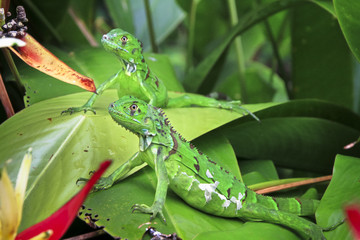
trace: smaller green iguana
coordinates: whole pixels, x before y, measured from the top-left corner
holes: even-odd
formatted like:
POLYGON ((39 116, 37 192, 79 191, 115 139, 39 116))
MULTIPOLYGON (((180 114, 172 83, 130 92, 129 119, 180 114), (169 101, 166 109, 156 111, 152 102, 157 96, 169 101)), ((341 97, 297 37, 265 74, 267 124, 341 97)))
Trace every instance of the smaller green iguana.
MULTIPOLYGON (((144 204, 135 204, 133 208, 142 212, 151 214, 151 218, 155 218, 158 214, 165 221, 162 210, 169 187, 186 202, 193 207, 210 214, 225 217, 237 217, 244 220, 255 221, 264 221, 279 224, 295 230, 307 238, 316 239, 325 239, 322 227, 300 217, 314 214, 319 202, 318 200, 291 198, 276 198, 260 195, 249 189, 233 175, 200 151, 173 129, 162 110, 134 97, 126 96, 109 105, 109 113, 116 122, 139 137, 140 151, 106 178, 101 178, 95 187, 95 191, 109 188, 116 182, 124 177, 131 169, 144 163, 144 162, 154 169, 157 176, 157 184, 154 202, 150 207, 144 204)), ((78 181, 87 181, 83 177, 78 181)))
POLYGON ((240 106, 240 101, 222 101, 199 95, 189 93, 177 98, 168 98, 167 90, 163 82, 155 76, 148 66, 142 53, 143 52, 142 43, 131 34, 120 29, 114 29, 103 36, 101 42, 105 49, 109 52, 117 56, 121 64, 121 68, 119 72, 101 84, 96 91, 84 105, 80 107, 71 107, 61 113, 72 113, 82 111, 90 111, 96 113, 92 107, 98 95, 102 94, 102 92, 112 86, 116 86, 118 91, 118 96, 131 95, 145 101, 151 105, 164 108, 185 107, 194 105, 202 107, 215 107, 232 110, 242 114, 246 112, 253 116, 257 121, 258 119, 256 116, 246 109, 240 106))

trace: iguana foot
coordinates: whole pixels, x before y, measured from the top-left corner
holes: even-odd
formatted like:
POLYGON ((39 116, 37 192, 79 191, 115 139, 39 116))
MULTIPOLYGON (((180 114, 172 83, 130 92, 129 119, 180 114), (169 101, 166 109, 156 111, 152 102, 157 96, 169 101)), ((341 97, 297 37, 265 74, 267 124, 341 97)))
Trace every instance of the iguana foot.
POLYGON ((166 223, 166 220, 162 212, 162 206, 153 204, 151 207, 148 206, 144 204, 136 204, 132 206, 132 212, 136 211, 137 210, 143 213, 146 213, 151 214, 150 220, 152 220, 159 214, 161 219, 166 223))
MULTIPOLYGON (((114 183, 112 179, 107 177, 102 177, 104 178, 100 178, 94 186, 92 190, 92 192, 103 190, 110 188, 113 184, 114 183)), ((76 182, 77 185, 80 182, 86 182, 90 179, 83 178, 79 178, 76 182)))
POLYGON ((218 101, 219 103, 218 108, 220 108, 234 111, 241 114, 245 115, 245 113, 247 113, 252 116, 255 120, 260 121, 260 120, 257 116, 247 109, 241 106, 241 102, 239 101, 218 101))
POLYGON ((96 113, 95 109, 91 108, 93 107, 89 107, 85 105, 81 107, 74 107, 68 108, 68 109, 61 112, 61 114, 68 113, 70 113, 70 115, 76 112, 79 112, 84 111, 85 114, 88 111, 90 111, 94 113, 95 115, 96 113))

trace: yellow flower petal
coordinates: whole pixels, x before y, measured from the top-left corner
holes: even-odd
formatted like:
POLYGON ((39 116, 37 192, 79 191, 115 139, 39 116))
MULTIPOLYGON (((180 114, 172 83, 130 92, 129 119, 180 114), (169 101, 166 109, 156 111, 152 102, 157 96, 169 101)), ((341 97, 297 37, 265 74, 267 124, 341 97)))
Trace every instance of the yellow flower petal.
POLYGON ((18 173, 15 190, 16 198, 17 202, 17 206, 19 210, 18 213, 19 225, 22 216, 22 212, 24 199, 27 183, 31 164, 32 158, 32 148, 29 148, 27 152, 24 156, 21 166, 18 173))
POLYGON ((31 240, 46 240, 50 238, 53 233, 53 231, 52 230, 48 230, 30 239, 31 240))
POLYGON ((19 214, 18 213, 17 202, 14 190, 5 168, 2 171, 0 182, 0 211, 1 233, 1 238, 5 240, 9 240, 14 239, 20 219, 18 219, 19 214))
POLYGON ((31 147, 25 155, 23 160, 17 177, 16 188, 14 189, 4 166, 0 178, 0 240, 11 240, 15 238, 22 214, 22 210, 25 192, 29 173, 32 158, 31 153, 31 147))

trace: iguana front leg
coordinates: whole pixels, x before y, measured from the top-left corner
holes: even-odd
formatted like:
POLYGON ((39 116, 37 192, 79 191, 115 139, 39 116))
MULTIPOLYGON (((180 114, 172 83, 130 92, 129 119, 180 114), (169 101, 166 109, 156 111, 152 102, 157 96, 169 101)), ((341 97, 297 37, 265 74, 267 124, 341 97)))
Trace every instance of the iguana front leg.
MULTIPOLYGON (((118 181, 123 179, 125 175, 131 171, 134 168, 144 163, 144 162, 140 156, 138 156, 142 153, 137 152, 137 153, 133 155, 130 159, 118 168, 111 174, 109 176, 100 178, 93 188, 93 191, 97 191, 107 189, 111 187, 112 185, 118 181)), ((88 181, 88 179, 84 178, 80 178, 76 181, 79 182, 84 181, 88 181)))
POLYGON ((164 159, 165 156, 163 152, 165 147, 157 146, 150 149, 154 152, 156 151, 155 161, 154 162, 154 166, 155 172, 157 176, 157 184, 155 196, 154 201, 151 207, 144 204, 135 204, 133 207, 133 211, 137 210, 142 212, 151 214, 151 220, 155 218, 158 213, 162 219, 165 223, 165 218, 162 211, 163 206, 165 202, 169 183, 169 181, 164 159))
POLYGON ((71 107, 66 110, 62 111, 61 114, 66 113, 68 113, 72 114, 72 113, 84 111, 85 114, 88 111, 92 111, 95 115, 96 113, 95 109, 92 108, 93 105, 99 94, 100 95, 101 95, 103 91, 107 89, 111 86, 116 82, 118 81, 121 75, 121 72, 124 70, 120 70, 118 73, 105 81, 96 89, 96 93, 94 93, 84 105, 80 107, 71 107))

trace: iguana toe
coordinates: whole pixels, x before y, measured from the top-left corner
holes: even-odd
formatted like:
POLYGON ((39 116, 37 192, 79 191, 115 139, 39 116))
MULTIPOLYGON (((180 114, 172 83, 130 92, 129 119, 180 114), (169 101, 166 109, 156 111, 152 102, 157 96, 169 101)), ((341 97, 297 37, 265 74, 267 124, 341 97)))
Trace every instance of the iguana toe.
POLYGON ((134 204, 132 207, 133 210, 131 211, 133 212, 137 210, 143 213, 146 213, 151 214, 150 221, 156 218, 156 217, 159 213, 160 218, 166 223, 166 220, 162 212, 161 207, 157 206, 158 205, 153 205, 150 207, 145 204, 134 204))
POLYGON ((104 190, 110 188, 113 184, 114 183, 112 179, 107 177, 103 177, 105 178, 100 178, 96 184, 94 185, 93 190, 93 191, 97 191, 104 190))
POLYGON ((77 178, 76 185, 80 182, 86 182, 90 179, 84 178, 79 178, 78 180, 77 178))

